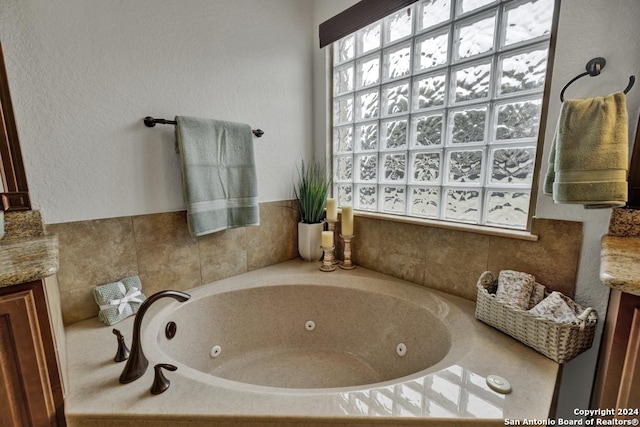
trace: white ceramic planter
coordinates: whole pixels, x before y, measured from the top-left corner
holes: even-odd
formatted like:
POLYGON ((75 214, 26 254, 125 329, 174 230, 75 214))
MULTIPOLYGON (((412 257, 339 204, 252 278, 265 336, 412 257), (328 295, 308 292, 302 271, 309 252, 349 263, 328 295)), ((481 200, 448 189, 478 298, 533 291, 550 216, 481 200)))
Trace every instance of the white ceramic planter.
POLYGON ((321 246, 321 234, 324 229, 324 223, 307 224, 300 222, 298 224, 298 248, 300 256, 306 261, 318 261, 321 257, 323 252, 321 246))

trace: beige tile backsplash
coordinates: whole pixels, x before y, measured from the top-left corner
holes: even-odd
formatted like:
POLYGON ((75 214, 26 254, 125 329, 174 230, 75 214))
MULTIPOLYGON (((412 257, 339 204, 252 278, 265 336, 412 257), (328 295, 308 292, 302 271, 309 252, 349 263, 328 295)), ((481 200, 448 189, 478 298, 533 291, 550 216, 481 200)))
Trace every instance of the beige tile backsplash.
POLYGON ((527 272, 534 275, 538 282, 571 296, 575 294, 576 278, 582 239, 582 223, 578 222, 534 218, 533 233, 540 236, 537 242, 472 233, 448 229, 435 228, 368 218, 356 218, 353 257, 356 264, 472 300, 476 298, 476 281, 480 274, 488 269, 497 272, 507 269, 527 272))
MULTIPOLYGON (((98 308, 93 300, 92 291, 95 286, 136 274, 140 276, 145 294, 149 295, 162 289, 183 290, 297 257, 297 214, 294 200, 260 203, 260 227, 237 228, 196 238, 188 234, 185 212, 177 212, 47 225, 47 234, 57 234, 59 238, 60 268, 58 274, 64 323, 68 324, 98 315, 98 308)), ((364 267, 475 301, 477 277, 485 270, 515 269, 533 274, 539 282, 573 297, 575 291, 577 270, 582 238, 582 223, 547 219, 535 219, 532 231, 541 237, 535 242, 359 217, 355 217, 354 263, 364 267)))
POLYGON ((186 212, 175 212, 46 225, 46 234, 57 234, 59 239, 60 267, 57 275, 60 287, 63 321, 68 324, 96 316, 99 309, 93 299, 92 291, 95 286, 114 281, 132 275, 139 275, 143 285, 143 291, 147 296, 163 289, 185 290, 203 284, 297 257, 297 212, 292 201, 265 202, 260 205, 260 226, 227 230, 202 237, 191 237, 187 229, 186 212))

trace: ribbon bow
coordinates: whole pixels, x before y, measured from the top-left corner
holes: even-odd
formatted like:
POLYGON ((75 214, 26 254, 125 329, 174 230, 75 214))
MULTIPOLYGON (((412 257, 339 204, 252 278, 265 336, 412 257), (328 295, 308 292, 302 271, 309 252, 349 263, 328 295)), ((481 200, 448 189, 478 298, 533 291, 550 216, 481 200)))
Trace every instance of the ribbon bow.
POLYGON ((127 316, 133 314, 133 311, 131 307, 130 303, 134 302, 141 303, 144 301, 138 297, 142 294, 138 288, 132 287, 127 291, 123 283, 118 281, 117 285, 119 289, 123 295, 123 297, 119 299, 114 299, 109 302, 109 304, 100 306, 100 309, 105 309, 109 308, 113 306, 118 306, 117 310, 120 315, 126 310, 128 311, 127 316))

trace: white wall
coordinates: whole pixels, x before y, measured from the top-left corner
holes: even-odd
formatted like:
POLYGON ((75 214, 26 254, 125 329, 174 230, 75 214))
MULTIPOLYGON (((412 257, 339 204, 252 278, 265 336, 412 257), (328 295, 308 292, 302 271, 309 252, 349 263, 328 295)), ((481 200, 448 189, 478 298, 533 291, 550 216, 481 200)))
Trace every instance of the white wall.
MULTIPOLYGON (((601 75, 595 78, 584 78, 575 83, 566 91, 566 97, 575 98, 602 95, 622 90, 626 87, 629 75, 634 74, 640 79, 640 55, 637 48, 637 42, 640 38, 640 0, 562 0, 561 11, 551 90, 551 97, 543 156, 542 172, 546 171, 548 154, 560 109, 559 92, 567 81, 584 70, 586 62, 593 57, 602 56, 606 58, 607 64, 601 75)), ((542 195, 540 187, 536 209, 537 217, 580 221, 584 223, 584 235, 579 268, 576 300, 584 305, 595 307, 600 315, 601 320, 593 348, 565 366, 561 384, 558 413, 561 418, 572 418, 574 408, 588 408, 591 389, 595 371, 602 326, 606 312, 609 291, 599 280, 600 237, 607 233, 610 210, 586 210, 580 206, 555 205, 550 197, 542 195)), ((323 83, 327 78, 324 66, 325 51, 318 50, 317 33, 314 40, 314 97, 317 101, 314 113, 315 126, 314 131, 316 145, 315 156, 325 154, 326 128, 325 104, 319 104, 317 100, 325 98, 326 90, 323 83)), ((314 5, 314 25, 318 24, 356 3, 356 0, 315 0, 314 5)), ((627 96, 630 126, 629 135, 632 143, 640 108, 640 82, 627 96)))
POLYGON ((292 198, 292 182, 299 159, 312 157, 311 6, 310 0, 55 0, 1 0, 0 5, 0 31, 30 192, 35 209, 40 209, 47 223, 63 222, 179 210, 183 208, 179 161, 174 149, 173 126, 159 125, 152 129, 143 126, 142 118, 148 115, 170 119, 179 114, 243 122, 266 131, 255 143, 260 202, 292 198))
MULTIPOLYGON (((625 89, 632 73, 640 78, 640 55, 636 44, 640 37, 640 2, 636 0, 562 0, 561 10, 549 109, 549 118, 545 139, 544 160, 541 171, 547 171, 547 160, 552 138, 560 111, 559 92, 567 81, 584 70, 586 62, 591 58, 601 56, 608 61, 600 77, 585 77, 573 83, 564 95, 568 98, 575 98, 604 95, 625 89)), ((586 210, 580 206, 554 205, 550 197, 542 195, 540 187, 535 214, 541 217, 582 221, 584 225, 584 235, 578 275, 576 298, 581 304, 595 307, 600 315, 601 321, 593 348, 569 363, 564 369, 559 402, 559 415, 569 419, 574 408, 587 408, 597 359, 602 327, 605 317, 609 291, 599 280, 600 254, 600 238, 607 233, 610 210, 586 210)), ((632 145, 640 111, 640 85, 637 83, 627 96, 627 106, 629 114, 629 138, 632 145)))

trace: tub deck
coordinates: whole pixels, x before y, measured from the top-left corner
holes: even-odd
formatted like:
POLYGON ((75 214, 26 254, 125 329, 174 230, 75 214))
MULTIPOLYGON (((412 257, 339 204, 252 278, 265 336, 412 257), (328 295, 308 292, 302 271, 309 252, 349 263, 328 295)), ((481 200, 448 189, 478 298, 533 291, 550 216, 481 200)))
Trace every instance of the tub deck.
MULTIPOLYGON (((244 384, 204 375, 185 368, 165 374, 171 381, 171 388, 159 396, 150 395, 149 388, 153 380, 153 365, 157 363, 173 363, 153 345, 154 333, 143 334, 143 346, 150 363, 146 375, 131 384, 120 385, 118 379, 124 365, 113 362, 117 341, 109 328, 95 318, 66 327, 69 381, 65 405, 68 426, 252 426, 412 426, 505 425, 505 419, 547 419, 551 410, 559 370, 559 365, 504 334, 474 319, 475 302, 429 290, 452 306, 471 317, 471 330, 454 331, 456 336, 468 343, 468 349, 452 363, 436 365, 433 369, 384 383, 329 389, 284 389, 244 384), (513 391, 506 395, 495 392, 486 385, 485 377, 491 374, 500 375, 510 381, 513 391)), ((270 283, 277 277, 282 285, 314 281, 338 284, 348 278, 371 279, 372 288, 379 287, 384 278, 384 292, 393 293, 395 288, 422 293, 419 286, 362 268, 325 273, 318 270, 319 264, 293 260, 206 285, 231 289, 270 283)), ((156 302, 145 315, 144 329, 152 316, 176 306, 177 302, 167 299, 156 302)), ((133 321, 131 317, 116 325, 130 343, 133 321)))

